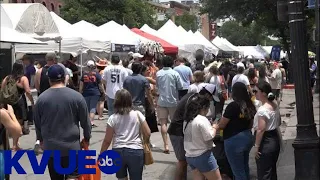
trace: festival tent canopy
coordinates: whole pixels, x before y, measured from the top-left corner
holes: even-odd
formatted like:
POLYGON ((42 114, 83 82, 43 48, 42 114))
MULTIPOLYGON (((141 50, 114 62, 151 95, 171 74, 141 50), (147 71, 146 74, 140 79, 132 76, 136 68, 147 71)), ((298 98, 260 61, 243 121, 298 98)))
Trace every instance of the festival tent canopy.
POLYGON ((235 52, 235 50, 227 45, 223 39, 218 36, 216 37, 212 40, 212 42, 213 44, 220 49, 225 52, 235 52))
MULTIPOLYGON (((61 42, 61 52, 66 53, 70 53, 75 56, 79 54, 87 52, 89 50, 96 52, 105 52, 109 53, 111 49, 110 42, 106 41, 98 41, 98 37, 91 35, 88 32, 94 33, 95 30, 97 33, 97 27, 91 24, 84 21, 81 21, 73 25, 72 25, 57 15, 53 12, 50 12, 51 16, 58 28, 62 39, 61 42)), ((16 46, 16 51, 18 52, 31 53, 29 52, 36 53, 59 52, 59 44, 53 41, 48 41, 48 45, 41 46, 37 45, 32 45, 28 46, 24 45, 20 45, 16 46)))
POLYGON ((211 49, 212 52, 216 52, 213 54, 217 55, 219 51, 219 48, 218 48, 214 45, 207 39, 198 31, 197 30, 194 34, 194 36, 202 42, 206 47, 206 48, 211 49))
POLYGON ((158 38, 158 32, 150 27, 146 24, 145 24, 139 29, 154 36, 157 36, 158 38))
POLYGON ((178 53, 178 47, 173 45, 162 39, 158 37, 143 31, 144 30, 136 29, 138 28, 135 28, 131 29, 134 33, 139 34, 139 35, 149 39, 153 41, 159 42, 163 48, 166 54, 174 54, 178 53))
POLYGON ((8 28, 9 27, 2 27, 1 25, 1 29, 0 42, 8 43, 29 44, 47 44, 32 38, 26 35, 16 31, 16 30, 8 28))
POLYGON ((237 47, 245 58, 249 58, 249 59, 253 58, 258 59, 265 59, 265 55, 257 50, 257 47, 255 46, 239 46, 237 47))
POLYGON ((137 36, 133 36, 132 33, 134 34, 134 33, 122 26, 113 21, 111 21, 109 22, 104 24, 98 27, 101 35, 101 33, 102 33, 108 36, 108 37, 112 44, 130 45, 134 45, 136 46, 140 44, 140 40, 137 36))
POLYGON ((194 46, 190 47, 187 47, 189 43, 187 38, 184 33, 181 33, 181 29, 180 31, 177 26, 170 20, 168 20, 157 32, 157 36, 162 38, 168 42, 178 47, 179 49, 178 55, 186 58, 190 60, 194 60, 194 54, 192 53, 197 52, 195 51, 202 48, 197 46, 193 44, 190 44, 194 46))
POLYGON ((225 38, 221 38, 221 39, 225 45, 226 45, 232 49, 233 49, 234 52, 240 52, 240 50, 226 39, 225 38))
POLYGON ((12 23, 12 28, 19 32, 29 35, 36 38, 54 38, 59 36, 59 31, 57 26, 51 16, 47 8, 39 3, 1 3, 2 8, 1 11, 4 10, 8 16, 12 23))

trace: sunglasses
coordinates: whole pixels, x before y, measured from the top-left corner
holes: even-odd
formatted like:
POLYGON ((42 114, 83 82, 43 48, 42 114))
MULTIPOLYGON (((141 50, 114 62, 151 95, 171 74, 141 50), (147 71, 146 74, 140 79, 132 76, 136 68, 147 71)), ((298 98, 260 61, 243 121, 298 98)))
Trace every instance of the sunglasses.
POLYGON ((257 90, 255 90, 251 91, 255 94, 257 93, 257 90))

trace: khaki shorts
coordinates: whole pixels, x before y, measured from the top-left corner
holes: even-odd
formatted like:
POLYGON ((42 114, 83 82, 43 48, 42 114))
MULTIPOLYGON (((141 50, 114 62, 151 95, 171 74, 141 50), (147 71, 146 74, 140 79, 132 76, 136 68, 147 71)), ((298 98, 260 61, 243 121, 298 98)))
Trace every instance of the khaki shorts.
POLYGON ((166 119, 170 118, 170 120, 172 120, 175 112, 176 111, 176 107, 162 107, 158 106, 157 109, 157 115, 159 122, 162 119, 166 119))

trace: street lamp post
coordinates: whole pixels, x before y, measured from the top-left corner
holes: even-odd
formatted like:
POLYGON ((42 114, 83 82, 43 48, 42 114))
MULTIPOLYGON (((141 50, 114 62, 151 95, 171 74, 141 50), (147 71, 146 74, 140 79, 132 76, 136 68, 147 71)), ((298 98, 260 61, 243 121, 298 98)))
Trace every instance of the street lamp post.
POLYGON ((316 55, 317 67, 316 79, 316 83, 315 92, 318 93, 319 93, 320 87, 319 74, 320 69, 319 65, 320 49, 320 32, 319 34, 320 29, 319 20, 320 22, 319 15, 319 0, 315 0, 315 22, 316 26, 315 35, 316 51, 316 55))
POLYGON ((289 0, 288 5, 289 22, 291 43, 292 58, 292 62, 294 73, 295 88, 297 117, 298 122, 297 127, 297 135, 293 143, 295 160, 295 180, 314 180, 319 179, 319 138, 317 134, 316 125, 314 121, 314 117, 312 101, 312 94, 310 86, 310 78, 308 56, 307 52, 306 19, 304 10, 305 6, 305 0, 295 0, 291 1, 289 0))

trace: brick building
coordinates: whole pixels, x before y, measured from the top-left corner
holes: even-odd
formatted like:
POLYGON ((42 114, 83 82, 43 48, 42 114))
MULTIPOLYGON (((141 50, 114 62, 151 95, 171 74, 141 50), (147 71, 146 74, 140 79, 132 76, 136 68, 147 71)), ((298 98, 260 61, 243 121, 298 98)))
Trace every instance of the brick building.
POLYGON ((56 12, 54 13, 58 14, 60 13, 61 6, 62 8, 62 3, 60 1, 56 0, 9 0, 9 3, 41 3, 46 7, 48 7, 46 8, 50 11, 56 12))

